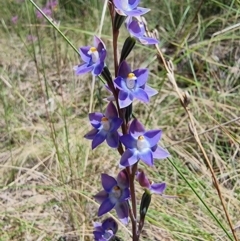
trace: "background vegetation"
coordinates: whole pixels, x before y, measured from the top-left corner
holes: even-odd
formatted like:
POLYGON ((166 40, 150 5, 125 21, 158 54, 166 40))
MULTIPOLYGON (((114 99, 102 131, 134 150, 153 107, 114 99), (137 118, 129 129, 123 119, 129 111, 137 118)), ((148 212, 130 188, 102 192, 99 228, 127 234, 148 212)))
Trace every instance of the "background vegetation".
MULTIPOLYGON (((103 100, 108 94, 98 82, 94 83, 89 75, 75 76, 73 67, 79 63, 78 56, 65 40, 58 34, 48 22, 36 18, 36 11, 29 1, 1 1, 0 58, 0 241, 19 240, 35 240, 39 241, 62 240, 92 240, 92 222, 97 220, 98 204, 91 198, 100 188, 100 173, 116 174, 118 170, 119 156, 104 145, 92 152, 90 148, 90 143, 82 138, 90 127, 87 115, 91 110, 101 111, 107 103, 103 100), (13 16, 19 16, 15 24, 12 20, 13 16)), ((240 48, 239 1, 226 0, 193 1, 187 0, 144 0, 141 5, 153 9, 146 17, 149 29, 157 29, 160 40, 160 47, 166 58, 174 62, 176 81, 181 90, 189 93, 191 101, 189 108, 194 117, 198 133, 216 175, 226 207, 237 236, 240 238, 240 161, 239 139, 240 127, 240 48)), ((173 240, 177 241, 230 240, 180 174, 182 174, 207 205, 226 230, 231 233, 205 160, 189 129, 189 119, 179 101, 177 95, 167 77, 161 61, 157 58, 155 49, 138 45, 128 60, 134 68, 147 67, 151 69, 150 85, 158 89, 159 93, 150 104, 142 107, 136 102, 134 108, 135 115, 146 122, 147 128, 161 128, 163 132, 162 146, 168 147, 174 167, 169 160, 157 161, 154 168, 143 167, 155 182, 166 181, 168 186, 166 194, 177 198, 166 198, 154 196, 147 218, 145 229, 141 240, 173 240)), ((54 20, 58 22, 60 30, 67 36, 76 48, 91 44, 93 35, 98 33, 103 9, 103 1, 59 0, 59 5, 54 11, 54 20)), ((111 36, 109 16, 106 11, 102 33, 102 37, 108 48, 108 66, 113 70, 111 52, 111 36)), ((129 240, 129 228, 120 225, 120 236, 124 241, 129 240)), ((128 32, 122 30, 120 37, 120 49, 128 32)), ((46 2, 36 1, 41 8, 46 2)), ((138 196, 143 192, 138 186, 138 196)))

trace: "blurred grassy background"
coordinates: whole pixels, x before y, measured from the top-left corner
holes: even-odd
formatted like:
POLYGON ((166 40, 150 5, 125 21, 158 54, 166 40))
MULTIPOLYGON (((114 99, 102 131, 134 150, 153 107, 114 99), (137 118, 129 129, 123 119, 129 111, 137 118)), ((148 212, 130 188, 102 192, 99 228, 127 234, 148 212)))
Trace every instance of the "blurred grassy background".
MULTIPOLYGON (((92 111, 99 111, 105 108, 106 102, 102 101, 108 94, 97 81, 93 89, 91 75, 75 76, 72 68, 80 62, 74 51, 46 21, 36 19, 36 11, 28 1, 1 1, 0 56, 0 192, 0 241, 17 240, 61 240, 64 236, 67 241, 80 240, 92 240, 92 222, 98 220, 97 215, 98 204, 91 197, 100 190, 100 173, 105 172, 111 175, 116 175, 118 171, 119 155, 104 145, 91 152, 89 142, 81 137, 91 128, 87 116, 90 109, 89 96, 93 93, 93 102, 92 111), (12 16, 19 16, 16 24, 12 22, 12 16)), ((166 0, 141 1, 141 5, 153 9, 146 16, 149 29, 157 28, 160 39, 160 46, 166 58, 174 61, 176 81, 183 91, 188 91, 191 97, 190 109, 195 119, 200 136, 219 182, 229 215, 239 237, 240 178, 239 149, 240 117, 240 60, 239 1, 215 0, 206 1, 166 0)), ((134 107, 135 115, 144 122, 145 119, 147 128, 161 128, 163 132, 162 146, 167 147, 171 154, 171 159, 203 199, 226 229, 230 232, 208 169, 203 156, 191 135, 188 125, 188 118, 180 104, 178 98, 166 76, 162 63, 157 60, 155 48, 137 45, 128 60, 134 68, 147 67, 151 70, 149 84, 160 91, 158 96, 154 97, 148 106, 135 102, 134 107)), ((155 182, 166 181, 168 186, 166 194, 176 196, 176 200, 155 196, 147 217, 145 229, 141 240, 174 240, 178 241, 221 240, 229 240, 173 166, 167 160, 155 162, 156 166, 152 168, 141 166, 155 182)), ((53 17, 62 32, 68 37, 75 47, 91 44, 93 35, 98 33, 103 6, 103 0, 83 1, 65 1, 61 0, 54 12, 53 17)), ((110 18, 107 11, 101 36, 109 49, 107 63, 112 71, 110 18)), ((120 224, 119 236, 124 240, 130 240, 129 235, 130 226, 124 227, 120 224)), ((127 33, 123 26, 119 43, 120 49, 127 33)), ((47 2, 35 1, 41 8, 47 2)), ((139 197, 143 191, 137 187, 139 197)))

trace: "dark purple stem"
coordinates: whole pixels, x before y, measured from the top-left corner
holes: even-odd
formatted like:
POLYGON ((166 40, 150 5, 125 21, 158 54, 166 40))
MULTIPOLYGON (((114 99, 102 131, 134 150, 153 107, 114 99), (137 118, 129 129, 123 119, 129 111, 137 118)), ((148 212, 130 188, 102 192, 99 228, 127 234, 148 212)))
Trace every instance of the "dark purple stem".
MULTIPOLYGON (((135 186, 134 179, 135 181, 135 175, 137 168, 137 164, 136 164, 131 167, 126 167, 126 170, 129 176, 130 188, 132 207, 132 211, 130 207, 129 208, 130 217, 132 224, 132 240, 134 241, 138 241, 139 238, 137 228, 137 207, 136 203, 135 186)), ((114 22, 115 10, 113 4, 109 2, 109 9, 112 21, 113 46, 114 61, 114 65, 115 77, 117 77, 119 65, 118 60, 118 49, 117 45, 119 33, 119 30, 114 28, 114 22)), ((118 89, 117 91, 112 83, 111 86, 109 86, 113 93, 117 104, 117 110, 118 108, 119 117, 123 120, 122 129, 122 133, 127 135, 128 131, 128 123, 126 123, 124 113, 124 109, 120 109, 118 101, 118 89)), ((123 152, 122 144, 120 143, 118 149, 118 151, 122 156, 123 152)))

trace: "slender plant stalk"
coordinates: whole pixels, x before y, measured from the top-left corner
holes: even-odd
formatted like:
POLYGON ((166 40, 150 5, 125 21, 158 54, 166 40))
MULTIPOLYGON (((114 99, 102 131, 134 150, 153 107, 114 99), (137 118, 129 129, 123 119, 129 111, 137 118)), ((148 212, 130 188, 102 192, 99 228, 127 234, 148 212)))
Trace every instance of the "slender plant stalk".
MULTIPOLYGON (((240 117, 237 117, 233 119, 223 123, 217 125, 213 127, 203 131, 199 133, 198 132, 198 136, 199 136, 212 131, 216 129, 221 128, 226 125, 230 124, 234 122, 236 122, 240 120, 240 117)), ((167 148, 177 145, 186 141, 192 139, 192 135, 190 136, 185 138, 179 141, 177 141, 170 145, 164 147, 167 148)), ((239 143, 239 141, 235 139, 235 141, 239 143)))
MULTIPOLYGON (((132 221, 132 240, 134 241, 138 241, 139 237, 138 235, 137 224, 137 207, 136 203, 135 184, 135 175, 137 167, 137 162, 132 168, 130 167, 126 167, 126 170, 128 174, 130 186, 131 199, 132 205, 132 210, 129 208, 131 223, 132 221)), ((112 4, 109 4, 109 9, 112 21, 112 27, 113 43, 113 47, 114 65, 115 77, 117 76, 118 72, 119 65, 118 58, 118 48, 117 44, 118 42, 119 30, 114 28, 114 8, 112 4)), ((113 87, 115 86, 110 86, 110 90, 111 88, 113 93, 117 104, 117 108, 119 113, 120 118, 123 120, 122 129, 123 134, 127 134, 128 130, 127 124, 125 120, 124 114, 124 110, 120 109, 118 101, 118 91, 113 87)), ((120 155, 124 153, 119 151, 120 155)), ((122 146, 121 144, 118 146, 122 146)))

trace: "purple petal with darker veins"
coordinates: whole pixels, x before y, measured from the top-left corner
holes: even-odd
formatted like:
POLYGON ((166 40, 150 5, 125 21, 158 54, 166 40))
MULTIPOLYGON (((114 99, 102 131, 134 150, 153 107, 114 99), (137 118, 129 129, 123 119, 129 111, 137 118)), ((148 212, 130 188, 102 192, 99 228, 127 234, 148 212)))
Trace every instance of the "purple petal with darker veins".
POLYGON ((101 216, 106 213, 113 209, 115 205, 115 203, 112 203, 108 197, 107 200, 106 198, 100 206, 98 212, 98 216, 101 216))
POLYGON ((107 197, 108 199, 109 194, 104 190, 100 191, 100 192, 93 196, 95 200, 99 203, 102 203, 107 197))
POLYGON ((123 122, 120 118, 116 117, 110 120, 111 122, 111 127, 109 131, 109 132, 113 132, 118 130, 122 123, 123 122))
POLYGON ((138 154, 138 158, 140 159, 148 165, 151 166, 153 165, 153 155, 151 149, 147 150, 143 152, 139 152, 138 154))
POLYGON ((128 1, 131 8, 132 9, 136 8, 138 5, 140 1, 141 0, 130 0, 128 1))
POLYGON ((93 46, 97 48, 98 46, 101 42, 100 38, 99 38, 95 35, 93 38, 93 46))
POLYGON ((157 44, 160 42, 158 40, 153 38, 147 37, 140 37, 139 40, 142 44, 147 45, 157 44))
POLYGON ((129 22, 127 24, 128 31, 134 36, 138 38, 138 37, 142 37, 143 36, 145 32, 144 29, 140 28, 139 23, 138 21, 129 19, 129 22))
POLYGON ((106 117, 109 118, 117 117, 118 115, 117 109, 116 108, 114 104, 112 103, 114 102, 109 102, 109 103, 106 109, 105 114, 106 117))
POLYGON ((117 182, 119 187, 121 188, 125 188, 129 187, 129 180, 128 175, 126 169, 125 169, 121 171, 120 171, 117 177, 117 182))
POLYGON ((99 60, 100 62, 104 62, 105 58, 106 58, 107 52, 104 48, 100 53, 99 51, 99 60))
POLYGON ((122 223, 126 225, 128 222, 128 206, 127 202, 123 202, 121 203, 117 203, 115 207, 115 209, 117 213, 118 218, 120 219, 122 223))
POLYGON ((96 48, 100 46, 100 47, 105 49, 105 45, 101 39, 96 36, 94 36, 93 41, 94 47, 96 47, 96 48))
POLYGON ((115 235, 118 229, 118 226, 116 222, 113 218, 107 218, 104 222, 103 220, 102 227, 104 230, 108 230, 110 229, 115 235))
POLYGON ((137 82, 139 86, 143 86, 147 81, 148 77, 148 69, 138 69, 134 71, 133 72, 137 78, 137 82))
POLYGON ((83 64, 81 65, 75 66, 74 68, 76 75, 78 75, 86 73, 92 71, 92 69, 95 67, 91 65, 92 66, 88 66, 88 64, 83 64))
POLYGON ((122 194, 120 200, 118 201, 122 201, 120 202, 128 200, 130 196, 130 192, 129 188, 124 188, 126 189, 122 190, 122 194))
POLYGON ((150 145, 150 147, 154 147, 157 144, 161 137, 162 131, 160 130, 151 130, 144 133, 145 140, 146 139, 150 145))
POLYGON ((81 47, 79 50, 80 55, 82 60, 87 63, 89 63, 90 59, 91 61, 91 57, 88 53, 88 51, 89 51, 91 47, 89 46, 83 46, 85 47, 81 47))
POLYGON ((166 188, 166 183, 155 183, 151 185, 150 190, 152 193, 161 194, 163 193, 166 188))
POLYGON ((132 96, 128 93, 122 90, 119 91, 119 97, 118 95, 119 100, 119 104, 120 108, 124 108, 130 105, 131 104, 133 99, 131 98, 132 96))
POLYGON ((94 149, 103 142, 105 141, 106 137, 107 136, 102 133, 104 132, 98 132, 94 138, 92 142, 92 149, 94 149))
POLYGON ((97 76, 101 74, 104 67, 104 62, 100 62, 99 64, 95 65, 93 70, 92 73, 97 76))
POLYGON ((89 118, 90 122, 93 127, 98 129, 101 125, 101 121, 103 117, 103 114, 98 112, 93 112, 95 113, 89 113, 89 118))
POLYGON ((136 119, 134 119, 131 124, 129 130, 130 134, 137 138, 138 138, 138 136, 143 134, 145 131, 144 126, 136 119))
POLYGON ((112 189, 113 187, 117 185, 117 182, 113 177, 106 174, 101 174, 101 179, 102 185, 105 191, 109 193, 112 189))
POLYGON ((92 130, 88 132, 88 133, 84 135, 84 139, 85 138, 89 140, 93 140, 96 135, 97 134, 99 130, 97 129, 92 129, 92 130))
POLYGON ((117 148, 119 144, 119 135, 117 131, 113 132, 108 133, 106 140, 108 145, 113 148, 117 148))
POLYGON ((120 140, 127 149, 129 149, 136 148, 137 142, 135 138, 131 135, 129 134, 124 134, 126 135, 122 135, 120 138, 120 140))
POLYGON ((124 84, 124 81, 122 77, 118 76, 114 81, 114 83, 117 87, 118 89, 123 90, 126 88, 126 86, 125 88, 126 84, 124 84))
POLYGON ((137 99, 145 103, 149 102, 149 97, 145 91, 141 88, 137 88, 139 89, 135 89, 137 90, 133 92, 133 96, 137 99))
POLYGON ((94 239, 95 240, 101 240, 103 233, 103 231, 101 230, 99 231, 93 231, 94 239))
POLYGON ((141 186, 146 188, 150 188, 150 183, 148 179, 143 171, 140 171, 137 175, 137 177, 138 181, 141 186))
POLYGON ((155 146, 151 147, 152 152, 155 152, 158 147, 157 143, 155 146))
POLYGON ((157 148, 153 153, 153 158, 156 159, 164 159, 170 156, 169 152, 161 147, 159 146, 157 146, 157 148))
POLYGON ((134 152, 128 149, 123 153, 123 155, 121 157, 120 161, 120 165, 121 165, 125 167, 130 166, 136 163, 138 160, 137 156, 134 153, 134 152))
POLYGON ((123 61, 122 62, 119 67, 118 76, 120 76, 125 79, 126 77, 127 79, 128 74, 131 73, 131 70, 129 66, 125 60, 123 61))
POLYGON ((154 89, 147 85, 146 84, 143 88, 148 95, 150 97, 151 97, 157 94, 158 92, 158 91, 154 89))

